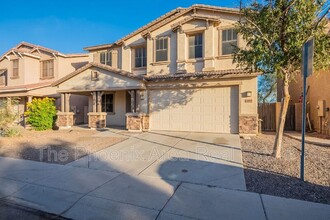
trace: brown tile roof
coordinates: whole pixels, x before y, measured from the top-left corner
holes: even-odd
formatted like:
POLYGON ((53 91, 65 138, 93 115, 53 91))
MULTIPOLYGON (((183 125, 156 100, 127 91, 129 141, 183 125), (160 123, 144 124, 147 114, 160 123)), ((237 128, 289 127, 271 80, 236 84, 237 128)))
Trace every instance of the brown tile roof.
POLYGON ((206 20, 220 22, 220 18, 216 16, 209 16, 194 14, 190 15, 192 16, 187 17, 184 19, 180 20, 180 21, 175 23, 171 25, 172 30, 175 30, 182 25, 192 20, 198 19, 202 20, 206 20))
POLYGON ((0 87, 0 93, 8 92, 23 91, 29 91, 35 89, 51 86, 52 82, 43 82, 45 83, 40 83, 30 84, 14 86, 8 86, 0 87))
POLYGON ((83 48, 84 50, 89 51, 95 50, 106 49, 111 47, 115 44, 100 44, 102 45, 91 46, 83 48))
POLYGON ((0 58, 1 61, 6 55, 13 52, 17 52, 17 53, 38 58, 39 57, 35 54, 31 54, 35 51, 39 50, 54 54, 55 55, 65 57, 73 57, 88 56, 88 54, 81 54, 83 53, 75 54, 64 54, 58 51, 54 50, 41 46, 25 42, 21 42, 21 43, 4 53, 0 58), (32 48, 28 50, 19 48, 23 46, 29 47, 32 48))
POLYGON ((138 75, 106 65, 97 63, 89 63, 84 66, 71 73, 56 81, 51 86, 56 86, 75 76, 84 71, 92 67, 95 67, 112 72, 126 77, 138 80, 154 82, 162 81, 181 80, 207 79, 220 78, 227 78, 246 77, 250 77, 260 75, 260 73, 253 73, 246 71, 242 69, 235 69, 223 70, 202 72, 188 73, 164 74, 160 75, 159 74, 151 75, 138 75))
POLYGON ((143 80, 143 77, 142 77, 138 75, 134 75, 134 74, 120 69, 114 68, 110 66, 98 63, 91 62, 71 73, 54 82, 52 85, 52 86, 56 86, 69 79, 88 69, 92 67, 96 67, 102 69, 113 72, 114 73, 130 78, 138 80, 143 80))
POLYGON ((91 50, 104 49, 109 48, 115 45, 119 45, 124 41, 131 37, 140 33, 143 35, 145 35, 149 32, 176 19, 177 18, 192 10, 198 9, 211 10, 224 12, 231 13, 239 13, 239 9, 230 8, 214 6, 207 5, 201 4, 195 4, 187 8, 184 8, 180 7, 173 10, 161 16, 127 35, 122 38, 111 44, 106 44, 93 46, 85 47, 84 50, 91 50))
POLYGON ((144 76, 145 81, 157 81, 178 80, 183 80, 187 79, 191 80, 196 79, 202 79, 223 78, 228 78, 243 77, 256 76, 261 74, 259 73, 252 73, 242 69, 230 69, 226 70, 210 71, 205 72, 185 73, 168 74, 144 76))

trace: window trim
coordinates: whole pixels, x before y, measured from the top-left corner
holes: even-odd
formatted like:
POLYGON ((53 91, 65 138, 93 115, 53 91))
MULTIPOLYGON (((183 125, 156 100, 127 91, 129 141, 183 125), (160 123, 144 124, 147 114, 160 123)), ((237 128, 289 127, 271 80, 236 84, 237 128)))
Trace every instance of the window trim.
MULTIPOLYGON (((233 26, 228 26, 224 27, 218 28, 219 32, 218 31, 219 36, 218 51, 218 56, 217 58, 219 59, 224 58, 222 59, 231 58, 233 57, 233 54, 229 54, 223 55, 222 52, 222 31, 233 29, 235 29, 235 27, 233 26)), ((237 45, 239 48, 240 44, 239 35, 237 32, 237 45)))
POLYGON ((92 70, 91 73, 91 81, 98 81, 99 79, 99 72, 94 70, 92 70))
POLYGON ((7 69, 0 69, 0 73, 2 71, 4 72, 0 74, 0 78, 3 78, 3 82, 0 81, 0 86, 7 86, 7 75, 6 77, 7 73, 7 69))
POLYGON ((171 40, 170 39, 170 35, 165 35, 167 36, 160 36, 155 38, 153 42, 153 49, 154 47, 153 54, 153 61, 152 65, 157 65, 157 64, 159 65, 166 64, 170 63, 170 44, 171 40), (167 60, 161 61, 157 61, 157 40, 161 39, 165 39, 163 38, 167 38, 167 60))
POLYGON ((115 93, 113 92, 107 92, 109 93, 104 93, 102 96, 101 105, 102 111, 103 113, 103 96, 108 95, 112 95, 113 99, 112 97, 112 103, 113 101, 112 105, 113 111, 111 112, 105 112, 109 115, 114 115, 115 113, 115 93))
MULTIPOLYGON (((187 43, 187 55, 188 61, 199 61, 204 59, 205 53, 204 55, 205 41, 204 31, 202 32, 198 31, 200 32, 195 32, 189 33, 186 35, 187 43), (199 57, 190 58, 190 50, 189 37, 194 36, 196 35, 202 35, 202 55, 203 56, 199 57)), ((196 46, 195 44, 194 46, 196 46)))
POLYGON ((99 63, 105 65, 113 67, 111 66, 113 66, 112 63, 113 62, 112 55, 113 50, 105 50, 107 51, 103 51, 99 52, 100 56, 99 54, 99 63), (103 53, 104 55, 104 63, 101 62, 101 57, 103 53), (110 56, 110 60, 108 59, 110 56), (109 65, 108 63, 109 61, 109 65))
POLYGON ((12 73, 10 77, 12 79, 18 79, 20 74, 19 75, 19 71, 20 67, 19 69, 19 63, 20 63, 18 58, 14 59, 12 59, 13 63, 12 61, 12 73), (14 67, 14 60, 16 62, 17 60, 17 68, 14 67), (17 69, 17 75, 14 75, 14 68, 17 69))
POLYGON ((40 79, 44 80, 45 79, 53 79, 55 76, 55 60, 53 59, 47 59, 45 60, 41 60, 40 63, 40 70, 41 68, 40 75, 40 79), (49 76, 47 72, 47 76, 44 76, 43 72, 44 68, 43 70, 43 63, 45 62, 49 62, 47 61, 52 61, 53 65, 53 72, 52 76, 49 76))
POLYGON ((133 52, 132 53, 132 70, 143 70, 147 69, 148 62, 148 58, 147 45, 145 44, 140 44, 142 45, 138 45, 132 48, 133 52), (136 50, 141 48, 145 48, 146 52, 146 61, 145 65, 146 66, 136 67, 136 50))

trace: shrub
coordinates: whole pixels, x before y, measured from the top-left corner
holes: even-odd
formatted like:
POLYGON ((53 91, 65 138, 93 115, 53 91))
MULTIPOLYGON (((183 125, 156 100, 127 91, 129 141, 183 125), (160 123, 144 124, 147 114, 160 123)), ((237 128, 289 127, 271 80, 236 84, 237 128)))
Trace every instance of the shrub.
POLYGON ((16 137, 21 136, 23 128, 18 126, 14 126, 16 127, 10 127, 3 130, 2 135, 2 136, 9 137, 16 137))
POLYGON ((31 103, 28 103, 27 106, 28 110, 25 112, 25 116, 27 116, 27 122, 36 130, 45 130, 52 129, 54 122, 56 114, 55 100, 52 98, 45 97, 47 98, 34 98, 31 103))
POLYGON ((0 135, 4 135, 6 130, 13 126, 14 123, 16 118, 17 118, 17 114, 14 109, 14 106, 18 103, 18 99, 14 98, 10 99, 1 99, 0 102, 0 135))

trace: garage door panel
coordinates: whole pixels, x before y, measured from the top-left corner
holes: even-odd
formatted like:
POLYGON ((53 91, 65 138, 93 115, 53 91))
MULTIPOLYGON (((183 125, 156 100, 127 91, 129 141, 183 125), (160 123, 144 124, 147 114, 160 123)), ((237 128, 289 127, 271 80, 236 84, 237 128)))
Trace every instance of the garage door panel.
POLYGON ((238 133, 238 86, 233 87, 209 88, 205 89, 171 90, 154 90, 150 92, 150 128, 153 130, 163 130, 186 131, 207 132, 230 133, 238 133))

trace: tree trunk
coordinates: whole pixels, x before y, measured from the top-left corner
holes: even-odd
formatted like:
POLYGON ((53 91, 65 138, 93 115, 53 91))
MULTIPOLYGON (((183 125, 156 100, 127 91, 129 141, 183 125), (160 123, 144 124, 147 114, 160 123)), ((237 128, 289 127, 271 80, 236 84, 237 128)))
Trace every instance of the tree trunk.
POLYGON ((278 128, 277 131, 274 146, 274 150, 273 154, 274 154, 276 158, 280 158, 281 156, 282 143, 284 130, 287 112, 289 104, 290 99, 289 88, 288 76, 286 73, 283 82, 283 96, 281 104, 281 108, 278 128))

